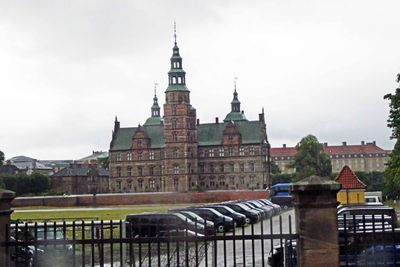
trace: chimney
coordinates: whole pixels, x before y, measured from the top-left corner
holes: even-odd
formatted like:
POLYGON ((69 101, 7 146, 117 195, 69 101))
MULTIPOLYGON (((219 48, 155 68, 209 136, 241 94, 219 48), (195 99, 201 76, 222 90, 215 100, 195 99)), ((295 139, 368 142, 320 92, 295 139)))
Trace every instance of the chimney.
POLYGON ((347 144, 347 142, 345 140, 343 143, 342 141, 342 146, 346 146, 347 144))
POLYGON ((244 110, 243 111, 242 109, 241 114, 244 114, 244 110))
POLYGON ((328 145, 328 143, 326 142, 324 142, 324 147, 327 147, 328 145))
POLYGON ((259 116, 259 120, 260 122, 264 122, 265 121, 264 114, 265 113, 260 113, 259 116))
POLYGON ((361 141, 361 145, 364 146, 365 145, 365 141, 361 141))
POLYGON ((198 118, 197 121, 197 127, 200 123, 200 120, 198 118))
POLYGON ((376 141, 375 140, 372 142, 374 146, 375 144, 376 146, 376 141))
POLYGON ((283 148, 286 148, 286 144, 283 144, 283 148))
POLYGON ((219 122, 219 120, 217 116, 215 119, 215 123, 218 124, 219 122))

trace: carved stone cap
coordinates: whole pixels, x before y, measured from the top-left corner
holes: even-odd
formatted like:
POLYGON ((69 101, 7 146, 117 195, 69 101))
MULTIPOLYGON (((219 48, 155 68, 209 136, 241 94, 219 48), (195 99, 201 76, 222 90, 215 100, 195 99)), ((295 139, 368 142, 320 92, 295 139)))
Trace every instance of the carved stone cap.
POLYGON ((330 178, 313 175, 307 178, 305 178, 297 182, 290 185, 291 192, 315 191, 339 191, 341 187, 340 183, 335 182, 335 181, 330 179, 330 178))
POLYGON ((0 189, 0 200, 14 199, 15 197, 15 193, 12 191, 8 190, 0 189))

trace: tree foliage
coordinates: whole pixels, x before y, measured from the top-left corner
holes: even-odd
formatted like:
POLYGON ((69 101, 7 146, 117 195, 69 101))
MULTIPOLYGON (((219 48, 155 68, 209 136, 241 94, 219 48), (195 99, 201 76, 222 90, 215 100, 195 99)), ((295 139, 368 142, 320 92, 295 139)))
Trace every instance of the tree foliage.
POLYGON ((45 192, 50 189, 50 181, 48 176, 40 173, 33 173, 32 175, 20 174, 4 174, 0 176, 0 184, 2 183, 5 189, 13 191, 18 195, 33 194, 37 194, 45 192))
POLYGON ((384 179, 384 174, 385 173, 376 171, 370 172, 356 171, 355 174, 361 181, 365 183, 367 187, 365 191, 383 191, 384 179))
MULTIPOLYGON (((389 116, 387 121, 387 125, 392 131, 391 138, 396 139, 396 143, 393 150, 390 155, 390 158, 387 164, 384 175, 384 194, 388 197, 393 199, 398 197, 400 194, 400 145, 399 141, 400 133, 400 88, 395 89, 395 94, 388 94, 384 96, 384 99, 388 100, 390 109, 389 116)), ((397 74, 396 82, 400 82, 400 74, 397 74)))
POLYGON ((3 152, 1 150, 0 153, 0 166, 2 166, 4 164, 5 156, 3 152))
POLYGON ((295 168, 296 172, 294 179, 294 181, 297 181, 312 175, 316 175, 324 177, 328 177, 331 175, 332 169, 330 160, 327 154, 324 153, 323 149, 323 145, 319 143, 317 138, 313 135, 309 135, 301 139, 301 140, 296 146, 297 151, 295 155, 294 162, 288 167, 295 168))
POLYGON ((271 168, 271 174, 280 174, 281 172, 280 168, 279 167, 276 163, 276 162, 272 160, 270 164, 271 168))

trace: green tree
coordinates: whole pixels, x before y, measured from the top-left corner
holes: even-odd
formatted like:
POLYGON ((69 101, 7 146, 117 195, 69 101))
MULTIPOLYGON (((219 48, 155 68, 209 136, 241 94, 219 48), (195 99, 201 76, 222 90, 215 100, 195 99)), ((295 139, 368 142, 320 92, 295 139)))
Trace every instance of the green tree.
POLYGON ((272 160, 270 164, 271 164, 271 174, 280 174, 281 172, 281 171, 279 167, 276 163, 276 162, 272 160))
POLYGON ((331 175, 332 169, 330 160, 327 154, 324 153, 323 149, 323 145, 319 143, 317 138, 313 135, 309 135, 301 139, 301 140, 296 146, 297 151, 293 163, 288 166, 296 169, 296 174, 293 181, 297 181, 312 175, 317 175, 325 177, 329 177, 331 175))
POLYGON ((1 150, 0 153, 0 166, 2 166, 4 164, 5 156, 3 152, 1 150))
MULTIPOLYGON (((400 194, 400 145, 399 141, 400 133, 400 86, 396 89, 394 94, 388 94, 384 96, 384 99, 388 100, 390 109, 389 113, 389 117, 387 121, 387 126, 392 129, 391 139, 397 139, 393 150, 390 155, 390 158, 387 164, 384 174, 384 194, 389 198, 393 199, 397 198, 400 194)), ((400 81, 400 74, 397 74, 396 82, 399 83, 400 81)))

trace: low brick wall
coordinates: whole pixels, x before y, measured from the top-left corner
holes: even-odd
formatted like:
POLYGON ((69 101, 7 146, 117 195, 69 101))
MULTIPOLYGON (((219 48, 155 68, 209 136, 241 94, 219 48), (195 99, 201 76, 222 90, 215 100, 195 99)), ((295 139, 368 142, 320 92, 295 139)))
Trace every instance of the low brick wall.
POLYGON ((29 197, 19 197, 14 199, 12 203, 12 207, 37 206, 54 206, 58 207, 73 206, 113 205, 128 205, 151 204, 163 204, 186 203, 202 203, 219 202, 231 200, 246 199, 258 199, 267 197, 267 192, 264 190, 256 190, 252 191, 244 190, 236 191, 217 191, 197 192, 179 193, 171 192, 149 193, 134 193, 112 194, 99 194, 94 197, 93 195, 79 195, 57 196, 29 197))

